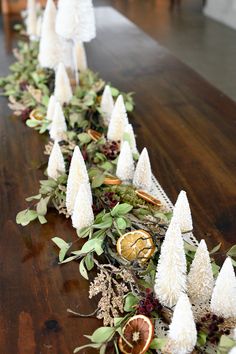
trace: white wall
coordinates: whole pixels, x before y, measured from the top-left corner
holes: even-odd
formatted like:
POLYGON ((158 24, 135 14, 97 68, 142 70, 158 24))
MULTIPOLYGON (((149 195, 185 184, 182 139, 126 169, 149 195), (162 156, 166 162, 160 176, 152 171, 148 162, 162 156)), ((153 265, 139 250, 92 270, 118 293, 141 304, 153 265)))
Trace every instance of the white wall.
POLYGON ((236 0, 207 0, 206 6, 205 6, 204 10, 204 14, 227 25, 235 29, 236 29, 236 0))

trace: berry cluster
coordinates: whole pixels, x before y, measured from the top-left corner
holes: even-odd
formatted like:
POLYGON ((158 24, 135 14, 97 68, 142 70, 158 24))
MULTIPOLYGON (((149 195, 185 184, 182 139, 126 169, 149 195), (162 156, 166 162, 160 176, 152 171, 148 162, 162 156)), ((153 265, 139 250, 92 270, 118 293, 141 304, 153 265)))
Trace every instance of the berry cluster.
POLYGON ((138 305, 137 312, 137 314, 141 314, 146 316, 151 318, 152 314, 150 314, 154 311, 159 311, 162 309, 162 305, 159 302, 154 296, 154 293, 150 290, 152 289, 147 288, 146 290, 145 297, 142 299, 140 301, 138 305))
POLYGON ((28 119, 29 119, 30 112, 32 111, 32 108, 29 107, 25 109, 21 112, 21 117, 23 122, 24 122, 28 119))
POLYGON ((19 86, 21 91, 26 91, 27 90, 27 86, 29 86, 29 85, 28 81, 24 80, 20 82, 19 86))
POLYGON ((119 154, 120 148, 120 144, 119 142, 111 141, 107 141, 106 144, 105 144, 101 147, 101 151, 108 159, 112 160, 116 159, 116 158, 119 154))
POLYGON ((219 337, 224 334, 227 335, 231 334, 229 329, 224 329, 222 328, 224 323, 224 318, 211 313, 208 313, 200 319, 200 323, 199 321, 196 325, 198 331, 202 330, 208 334, 209 341, 214 344, 215 344, 219 341, 219 337))

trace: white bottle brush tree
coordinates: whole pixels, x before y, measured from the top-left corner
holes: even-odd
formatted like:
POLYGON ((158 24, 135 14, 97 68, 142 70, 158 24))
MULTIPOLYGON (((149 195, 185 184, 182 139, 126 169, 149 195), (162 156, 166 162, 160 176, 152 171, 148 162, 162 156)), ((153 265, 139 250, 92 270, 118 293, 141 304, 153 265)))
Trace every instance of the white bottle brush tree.
POLYGON ((162 305, 166 306, 171 307, 176 304, 180 296, 186 289, 186 260, 183 241, 179 225, 172 221, 169 226, 164 239, 162 246, 157 268, 154 290, 156 296, 162 305))
POLYGON ((134 154, 138 154, 138 150, 137 149, 135 136, 134 131, 132 124, 128 124, 124 130, 123 141, 128 141, 129 144, 131 148, 132 153, 134 154))
POLYGON ((229 256, 225 261, 222 267, 216 280, 215 286, 213 290, 210 307, 212 312, 217 315, 222 316, 225 318, 229 318, 231 317, 236 318, 236 279, 232 262, 229 256))
POLYGON ((123 181, 124 182, 131 182, 133 178, 134 170, 134 165, 133 156, 129 144, 126 140, 122 145, 119 157, 118 157, 116 173, 117 177, 123 181))
POLYGON ((175 307, 171 323, 169 329, 168 337, 170 342, 169 344, 172 354, 186 354, 191 353, 195 346, 197 341, 197 332, 192 311, 191 305, 188 298, 186 294, 182 294, 179 299, 175 307))
POLYGON ((114 108, 114 101, 112 96, 111 89, 109 85, 106 85, 103 92, 101 100, 101 113, 102 111, 103 120, 105 125, 108 126, 111 119, 112 112, 114 108))
POLYGON ((39 63, 41 67, 46 68, 56 69, 61 59, 61 54, 60 41, 59 37, 55 31, 56 15, 57 11, 53 0, 47 0, 46 8, 44 12, 42 26, 40 43, 39 50, 39 63))
POLYGON ((173 214, 173 218, 175 218, 179 224, 181 229, 181 232, 190 232, 193 228, 191 212, 186 192, 185 191, 181 191, 178 196, 177 200, 174 207, 173 214))
POLYGON ((49 99, 47 110, 46 118, 48 121, 52 121, 53 119, 53 118, 55 111, 57 101, 54 95, 51 95, 49 99))
POLYGON ((108 140, 115 141, 122 141, 124 132, 126 127, 129 124, 128 119, 122 95, 119 95, 119 96, 116 101, 111 117, 108 128, 107 136, 108 140))
POLYGON ((91 200, 90 196, 91 192, 90 190, 90 194, 86 185, 82 183, 79 188, 75 201, 75 203, 73 212, 72 217, 72 223, 74 228, 78 229, 78 231, 85 227, 86 227, 90 226, 93 222, 94 220, 94 216, 91 204, 91 200))
POLYGON ((201 240, 198 247, 188 275, 188 294, 194 304, 199 303, 205 303, 209 301, 211 297, 214 285, 214 281, 211 263, 210 256, 208 251, 207 246, 204 240, 201 240))
POLYGON ((67 127, 64 114, 61 106, 59 102, 56 103, 56 104, 52 122, 50 129, 50 135, 51 139, 55 140, 60 141, 64 140, 66 134, 67 128, 67 127))
POLYGON ((136 188, 144 190, 148 192, 151 191, 152 187, 152 174, 150 161, 147 149, 145 147, 139 157, 139 158, 135 171, 133 181, 133 183, 136 188))
POLYGON ((65 164, 63 156, 59 145, 57 141, 55 141, 49 158, 47 172, 49 177, 56 180, 59 177, 63 174, 65 173, 65 164))
POLYGON ((55 85, 54 94, 57 101, 61 103, 62 106, 65 103, 69 103, 73 95, 72 90, 69 79, 65 67, 63 63, 60 63, 56 71, 55 81, 55 85))
POLYGON ((78 192, 81 184, 85 184, 87 187, 88 193, 90 197, 90 203, 92 203, 92 198, 91 191, 89 183, 89 179, 86 166, 82 155, 80 150, 78 146, 76 146, 74 150, 70 166, 67 184, 66 200, 66 204, 67 210, 70 215, 73 213, 75 203, 75 199, 78 192))
POLYGON ((35 40, 37 36, 37 7, 36 0, 28 0, 27 3, 27 12, 26 25, 26 29, 27 33, 31 40, 35 40))

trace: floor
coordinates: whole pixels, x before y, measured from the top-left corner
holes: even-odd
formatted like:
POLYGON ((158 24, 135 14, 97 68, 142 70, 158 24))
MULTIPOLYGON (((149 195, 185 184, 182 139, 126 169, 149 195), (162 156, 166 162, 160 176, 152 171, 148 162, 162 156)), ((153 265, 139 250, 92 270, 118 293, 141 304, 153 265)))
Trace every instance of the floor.
POLYGON ((155 38, 160 44, 167 48, 178 58, 199 73, 216 87, 236 101, 236 31, 206 17, 202 13, 203 0, 143 0, 94 0, 95 6, 103 6, 107 5, 112 6, 118 10, 135 23, 151 36, 155 38))

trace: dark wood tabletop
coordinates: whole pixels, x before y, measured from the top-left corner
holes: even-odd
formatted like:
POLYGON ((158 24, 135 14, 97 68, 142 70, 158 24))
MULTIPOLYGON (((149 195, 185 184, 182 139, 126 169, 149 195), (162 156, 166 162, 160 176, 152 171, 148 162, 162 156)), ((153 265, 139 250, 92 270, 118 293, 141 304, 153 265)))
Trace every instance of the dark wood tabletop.
MULTIPOLYGON (((198 239, 205 237, 210 247, 221 241, 223 245, 221 256, 235 242, 236 226, 236 104, 205 81, 197 74, 180 62, 134 25, 110 7, 96 9, 98 33, 97 39, 87 45, 88 60, 91 68, 99 72, 103 78, 123 90, 135 92, 136 108, 130 119, 138 136, 138 148, 146 146, 149 150, 154 173, 173 202, 181 189, 187 190, 193 214, 195 234, 198 239)), ((18 211, 26 207, 25 197, 36 194, 38 189, 38 181, 43 175, 42 170, 36 168, 47 160, 42 151, 47 138, 28 128, 17 118, 11 116, 6 99, 1 98, 0 105, 0 190, 1 201, 0 278, 0 354, 18 354, 70 354, 76 346, 87 343, 82 334, 89 334, 100 324, 96 319, 76 318, 67 314, 66 309, 70 308, 88 313, 93 311, 97 304, 88 300, 88 282, 80 277, 77 263, 60 266, 57 263, 57 250, 50 241, 53 236, 59 236, 68 240, 75 234, 70 221, 51 212, 46 225, 33 224, 25 228, 16 225, 15 218, 18 211)), ((5 75, 13 57, 3 49, 3 33, 0 33, 1 40, 0 61, 0 75, 5 75)), ((81 353, 93 353, 87 349, 81 353)))

